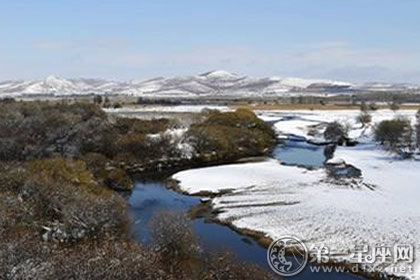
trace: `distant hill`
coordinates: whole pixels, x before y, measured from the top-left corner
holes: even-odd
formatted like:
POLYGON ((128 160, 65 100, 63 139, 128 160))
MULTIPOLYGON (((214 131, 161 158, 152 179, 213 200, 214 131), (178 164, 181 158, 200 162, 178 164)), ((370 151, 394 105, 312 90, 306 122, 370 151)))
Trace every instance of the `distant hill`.
POLYGON ((402 90, 411 90, 418 87, 406 84, 394 84, 372 83, 358 85, 345 82, 328 80, 293 78, 280 78, 276 77, 258 78, 240 75, 220 70, 197 75, 166 78, 160 77, 144 81, 136 81, 124 82, 95 79, 66 79, 55 76, 49 76, 43 80, 33 81, 8 81, 0 82, 0 96, 14 97, 36 95, 62 96, 99 94, 139 96, 152 97, 188 97, 211 96, 280 96, 297 95, 309 93, 314 94, 326 94, 349 93, 360 91, 379 91, 402 90))

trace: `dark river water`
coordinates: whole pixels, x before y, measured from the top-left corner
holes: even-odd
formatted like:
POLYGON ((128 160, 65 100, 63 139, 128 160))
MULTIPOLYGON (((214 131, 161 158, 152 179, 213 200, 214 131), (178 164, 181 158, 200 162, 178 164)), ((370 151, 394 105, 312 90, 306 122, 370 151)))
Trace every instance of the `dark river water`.
MULTIPOLYGON (((192 207, 200 203, 200 198, 181 194, 173 191, 166 188, 163 180, 161 181, 139 181, 135 183, 134 191, 129 199, 130 211, 134 221, 132 232, 133 238, 142 244, 148 246, 152 242, 148 230, 148 223, 153 215, 159 211, 165 210, 182 211, 187 211, 192 207)), ((206 223, 204 219, 196 219, 191 221, 192 226, 199 239, 202 248, 207 252, 215 252, 225 250, 232 252, 241 260, 245 262, 258 265, 269 270, 269 268, 266 258, 267 250, 258 244, 251 238, 242 235, 232 230, 228 227, 214 223, 206 223)), ((321 167, 324 161, 323 148, 300 142, 288 143, 280 146, 274 151, 273 157, 280 160, 285 164, 313 167, 321 167)), ((316 280, 341 279, 345 280, 350 279, 364 279, 353 275, 340 273, 312 273, 308 265, 305 270, 296 276, 287 278, 294 279, 312 279, 316 280)))
POLYGON ((295 141, 285 140, 284 143, 280 144, 274 149, 272 157, 281 161, 282 164, 289 165, 295 165, 304 167, 319 168, 323 166, 325 159, 324 150, 324 146, 320 146, 309 144, 305 141, 295 141))

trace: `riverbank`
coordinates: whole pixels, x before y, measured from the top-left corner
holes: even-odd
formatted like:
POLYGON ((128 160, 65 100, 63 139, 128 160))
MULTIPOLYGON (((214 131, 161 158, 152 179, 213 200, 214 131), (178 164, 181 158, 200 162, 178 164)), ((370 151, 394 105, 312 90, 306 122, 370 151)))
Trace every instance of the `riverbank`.
MULTIPOLYGON (((379 175, 373 170, 382 168, 376 160, 388 161, 389 157, 373 153, 365 162, 377 162, 372 166, 362 166, 362 169, 371 168, 369 182, 379 185, 374 188, 366 188, 364 178, 338 182, 328 177, 321 163, 312 170, 295 166, 308 155, 297 157, 292 156, 282 164, 274 159, 251 161, 238 159, 269 154, 277 141, 272 127, 247 109, 224 113, 209 111, 195 114, 196 119, 186 127, 167 119, 144 120, 120 118, 112 114, 106 114, 97 106, 90 104, 52 104, 35 102, 1 104, 0 117, 0 207, 2 211, 0 234, 1 273, 47 279, 49 275, 76 273, 81 278, 98 279, 92 273, 110 266, 115 259, 124 267, 114 271, 125 275, 133 273, 133 279, 145 278, 160 270, 169 278, 183 271, 167 271, 162 255, 136 244, 128 235, 130 224, 127 206, 115 190, 130 193, 133 187, 128 173, 144 177, 191 168, 173 175, 180 182, 178 188, 187 194, 211 197, 211 202, 196 210, 200 215, 257 239, 263 245, 283 234, 296 236, 312 245, 325 243, 342 249, 359 242, 370 244, 378 239, 395 243, 404 240, 417 241, 418 216, 414 200, 410 200, 412 211, 404 211, 405 196, 418 197, 412 184, 397 201, 393 200, 395 179, 388 185, 376 180, 379 175), (73 257, 64 271, 59 264, 66 261, 64 251, 73 257), (86 264, 79 271, 75 266, 80 260, 86 264), (94 258, 95 270, 87 260, 94 258), (158 258, 156 264, 147 261, 158 258), (104 250, 108 255, 97 255, 104 250), (147 271, 137 269, 146 266, 147 271), (17 256, 10 260, 9 255, 17 256)), ((273 121, 280 136, 298 136, 305 140, 321 135, 324 124, 335 119, 356 118, 358 111, 269 111, 259 111, 260 118, 273 121)), ((366 133, 373 128, 363 129, 351 119, 351 134, 363 141, 369 140, 366 133)), ((407 115, 412 111, 379 111, 373 114, 373 122, 398 114, 407 115)), ((398 172, 417 182, 416 168, 411 165, 398 167, 398 172)), ((234 240, 238 243, 242 239, 235 235, 234 240)), ((386 167, 391 174, 393 165, 386 167)), ((111 272, 106 279, 113 279, 111 272)), ((352 162, 348 154, 343 156, 352 162)), ((206 260, 199 265, 207 266, 206 260)))
MULTIPOLYGON (((150 245, 149 232, 149 224, 153 217, 163 211, 175 213, 179 211, 188 211, 191 220, 190 224, 197 237, 200 246, 205 254, 216 254, 219 252, 227 251, 233 254, 246 265, 256 264, 268 271, 272 271, 271 270, 266 260, 267 248, 271 240, 255 240, 259 233, 236 228, 228 223, 223 224, 217 218, 217 211, 212 211, 211 203, 202 197, 181 194, 172 190, 170 185, 167 185, 167 180, 161 178, 160 180, 144 181, 140 181, 136 183, 133 193, 129 199, 130 211, 133 215, 134 225, 132 234, 133 238, 142 244, 150 245)), ((306 268, 301 274, 292 278, 298 280, 310 279, 313 280, 328 280, 341 279, 348 280, 363 279, 346 273, 330 272, 322 272, 314 273, 310 270, 315 268, 311 265, 306 268)))
MULTIPOLYGON (((419 249, 418 223, 420 212, 415 204, 407 205, 418 194, 414 185, 419 179, 415 171, 419 169, 414 161, 405 161, 397 160, 377 147, 363 145, 348 149, 344 161, 362 170, 362 177, 339 181, 329 178, 325 169, 307 170, 297 167, 281 165, 271 160, 262 163, 238 164, 191 170, 175 174, 174 178, 180 182, 180 189, 191 194, 209 192, 214 194, 219 191, 229 189, 229 192, 213 196, 212 207, 221 223, 226 223, 241 231, 254 230, 258 239, 260 235, 274 239, 286 235, 295 236, 313 246, 325 244, 331 248, 354 250, 355 246, 364 245, 375 246, 379 240, 389 246, 407 242, 419 249), (405 178, 411 182, 405 182, 401 193, 401 188, 395 180, 387 179, 386 184, 381 178, 405 178), (368 158, 357 152, 371 152, 368 158), (386 162, 388 169, 382 169, 386 162), (379 175, 386 171, 386 176, 379 175), (398 168, 402 163, 405 167, 398 168), (361 160, 364 164, 357 164, 361 160)), ((293 115, 305 119, 304 124, 296 130, 304 137, 308 137, 309 126, 347 116, 346 112, 329 113, 320 115, 316 112, 306 112, 302 115, 293 115)), ((383 273, 416 279, 417 263, 413 264, 413 273, 403 272, 403 268, 412 265, 403 262, 392 264, 379 262, 372 265, 377 276, 383 273)), ((280 112, 276 115, 270 115, 273 119, 277 117, 280 121, 276 125, 278 130, 286 134, 289 127, 296 128, 288 123, 295 121, 288 112, 280 112)), ((354 119, 354 131, 350 132, 363 143, 371 141, 368 134, 362 132, 354 119)), ((389 111, 381 111, 373 114, 374 122, 393 117, 396 113, 389 111)), ((414 117, 411 112, 402 112, 408 116, 414 117)), ((339 148, 338 158, 342 154, 339 148)))
MULTIPOLYGON (((131 224, 128 206, 121 195, 131 191, 133 186, 126 168, 132 164, 149 165, 163 172, 165 159, 178 158, 196 158, 199 162, 210 163, 247 156, 261 155, 275 143, 274 132, 271 127, 260 120, 251 112, 244 110, 229 113, 209 112, 202 115, 187 129, 172 126, 176 124, 166 119, 143 120, 118 118, 107 114, 94 104, 67 102, 56 103, 40 102, 16 102, 0 103, 0 209, 2 214, 0 218, 0 276, 12 279, 55 279, 59 278, 98 279, 213 279, 214 275, 237 279, 244 279, 250 276, 259 279, 270 279, 270 274, 252 265, 244 267, 236 259, 227 257, 198 259, 195 254, 167 260, 168 250, 175 248, 171 254, 177 255, 179 250, 187 250, 188 246, 165 246, 165 252, 142 246, 128 236, 131 224), (230 147, 242 147, 237 150, 230 147)), ((166 232, 162 238, 172 240, 172 232, 166 232)))

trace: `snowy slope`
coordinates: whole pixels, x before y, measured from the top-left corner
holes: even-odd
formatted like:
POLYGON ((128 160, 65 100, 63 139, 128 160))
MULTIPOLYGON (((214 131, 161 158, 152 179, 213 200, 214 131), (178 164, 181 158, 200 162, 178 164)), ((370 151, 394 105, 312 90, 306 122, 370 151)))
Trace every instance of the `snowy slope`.
POLYGON ((169 78, 159 77, 151 80, 124 82, 93 79, 66 79, 54 76, 50 76, 41 81, 10 81, 0 82, 0 96, 15 96, 37 94, 60 96, 71 95, 98 94, 109 94, 139 96, 170 97, 213 96, 258 96, 283 95, 318 94, 322 95, 327 94, 347 93, 356 90, 373 90, 382 91, 386 89, 412 89, 416 86, 400 84, 398 85, 373 83, 364 85, 356 85, 339 81, 315 79, 289 78, 270 77, 264 78, 244 76, 220 70, 197 75, 180 76, 169 78))
POLYGON ((312 85, 317 84, 323 84, 332 86, 336 86, 351 87, 352 85, 353 84, 342 82, 329 80, 313 79, 290 78, 289 78, 287 78, 280 80, 281 84, 286 86, 300 88, 307 88, 312 85))
POLYGON ((213 95, 228 96, 254 96, 291 94, 296 91, 305 91, 316 82, 322 82, 324 86, 320 91, 325 91, 338 85, 348 85, 348 90, 351 86, 345 83, 322 80, 289 79, 271 78, 260 78, 237 75, 226 71, 219 70, 193 76, 181 76, 169 78, 159 77, 151 80, 126 82, 110 81, 94 79, 66 79, 55 76, 49 76, 43 80, 35 81, 8 81, 0 83, 0 96, 15 96, 39 94, 56 96, 94 94, 114 94, 140 96, 168 96, 173 97, 213 95))
POLYGON ((74 83, 70 81, 58 77, 52 76, 48 76, 45 80, 34 83, 25 88, 25 92, 29 94, 34 93, 44 93, 55 94, 59 93, 64 94, 69 94, 76 91, 80 92, 83 88, 78 86, 74 83))

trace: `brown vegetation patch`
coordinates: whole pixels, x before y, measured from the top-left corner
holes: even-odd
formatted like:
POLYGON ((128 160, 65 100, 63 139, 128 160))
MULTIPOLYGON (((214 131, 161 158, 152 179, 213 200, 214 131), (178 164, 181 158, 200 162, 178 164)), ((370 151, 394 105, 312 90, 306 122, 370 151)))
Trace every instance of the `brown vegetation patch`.
POLYGON ((216 112, 211 112, 205 121, 192 125, 188 132, 188 136, 194 147, 200 154, 201 158, 206 161, 225 159, 237 159, 246 156, 255 156, 264 154, 274 145, 275 139, 275 133, 271 126, 261 120, 251 111, 244 109, 239 109, 234 112, 228 112, 224 113, 216 112))

